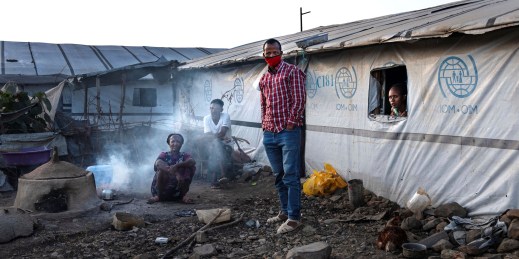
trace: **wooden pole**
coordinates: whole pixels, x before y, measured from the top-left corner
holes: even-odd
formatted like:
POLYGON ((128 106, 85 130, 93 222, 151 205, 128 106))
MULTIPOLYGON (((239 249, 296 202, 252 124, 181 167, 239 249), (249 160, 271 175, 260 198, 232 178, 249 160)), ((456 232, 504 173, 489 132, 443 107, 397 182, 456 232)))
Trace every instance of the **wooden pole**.
POLYGON ((96 78, 96 105, 97 115, 96 119, 95 124, 97 127, 101 116, 100 98, 100 78, 98 75, 96 78))
MULTIPOLYGON (((81 84, 83 85, 84 91, 84 117, 87 122, 89 122, 88 109, 88 88, 86 84, 82 82, 81 84)), ((84 126, 86 126, 89 124, 87 123, 88 124, 84 126)))
POLYGON ((125 98, 126 86, 126 73, 123 73, 121 77, 121 99, 120 103, 119 120, 119 130, 121 138, 122 138, 123 124, 123 114, 125 98))

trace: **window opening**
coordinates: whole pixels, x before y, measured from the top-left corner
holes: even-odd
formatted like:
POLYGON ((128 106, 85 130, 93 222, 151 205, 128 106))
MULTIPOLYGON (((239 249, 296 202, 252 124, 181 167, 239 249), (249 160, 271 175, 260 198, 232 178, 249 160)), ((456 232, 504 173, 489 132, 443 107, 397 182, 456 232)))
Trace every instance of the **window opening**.
POLYGON ((392 122, 405 120, 408 115, 407 96, 407 69, 402 64, 388 68, 375 69, 370 72, 368 114, 370 119, 382 122, 392 122))
POLYGON ((132 105, 134 106, 149 107, 156 107, 157 105, 157 89, 155 88, 134 88, 132 105))

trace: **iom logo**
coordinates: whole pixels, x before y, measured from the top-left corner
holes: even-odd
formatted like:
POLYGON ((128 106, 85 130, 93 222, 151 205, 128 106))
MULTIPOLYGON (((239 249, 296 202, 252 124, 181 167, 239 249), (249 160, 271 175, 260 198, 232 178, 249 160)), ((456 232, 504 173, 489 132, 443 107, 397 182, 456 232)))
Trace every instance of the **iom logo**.
POLYGON ((340 68, 337 72, 335 78, 335 87, 337 96, 340 100, 341 96, 348 99, 351 98, 355 95, 357 88, 357 79, 355 71, 352 65, 352 72, 345 67, 340 68))
POLYGON ((212 84, 210 80, 206 80, 204 83, 204 93, 206 101, 209 102, 212 100, 212 84))
POLYGON ((438 70, 438 80, 440 89, 443 96, 447 98, 446 94, 447 90, 454 96, 458 98, 465 98, 469 96, 473 93, 477 86, 478 76, 476 64, 472 56, 468 55, 469 66, 467 66, 467 61, 455 56, 447 57, 441 64, 438 70))
POLYGON ((314 98, 317 92, 317 85, 314 79, 314 77, 311 73, 310 71, 309 71, 306 76, 307 76, 305 85, 306 91, 308 98, 314 98))
POLYGON ((234 88, 233 86, 234 91, 234 95, 237 102, 240 103, 243 101, 244 93, 244 82, 242 78, 236 78, 234 82, 234 88))

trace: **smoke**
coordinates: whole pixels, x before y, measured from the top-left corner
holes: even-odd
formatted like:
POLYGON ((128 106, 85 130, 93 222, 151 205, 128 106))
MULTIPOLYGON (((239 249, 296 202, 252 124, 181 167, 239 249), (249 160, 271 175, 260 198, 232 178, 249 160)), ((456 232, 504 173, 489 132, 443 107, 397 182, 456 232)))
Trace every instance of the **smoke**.
MULTIPOLYGON (((102 154, 96 161, 98 165, 109 165, 112 170, 111 182, 106 186, 119 192, 131 194, 136 194, 151 195, 150 187, 155 174, 153 166, 160 152, 171 151, 166 141, 168 135, 174 132, 183 134, 185 141, 181 151, 192 154, 196 151, 194 141, 201 130, 182 130, 178 128, 174 130, 168 130, 143 126, 128 130, 124 135, 123 140, 119 143, 109 142, 103 146, 102 154)), ((99 178, 96 175, 96 184, 99 178)), ((116 139, 112 135, 111 139, 116 139)))

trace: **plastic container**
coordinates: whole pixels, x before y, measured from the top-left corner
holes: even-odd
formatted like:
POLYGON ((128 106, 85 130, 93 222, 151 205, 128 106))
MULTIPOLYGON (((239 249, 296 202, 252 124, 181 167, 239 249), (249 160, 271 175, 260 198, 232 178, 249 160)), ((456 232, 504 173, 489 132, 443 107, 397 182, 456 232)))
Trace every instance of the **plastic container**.
POLYGON ((86 168, 86 170, 92 172, 94 175, 95 182, 96 186, 96 188, 98 188, 111 184, 112 179, 113 175, 113 169, 111 165, 94 165, 86 168))
POLYGON ((431 206, 431 200, 429 196, 422 187, 419 187, 417 191, 406 204, 407 208, 414 213, 416 218, 420 220, 423 216, 423 212, 430 204, 431 206))
POLYGON ((49 161, 50 159, 51 150, 44 146, 36 147, 23 148, 18 151, 12 152, 3 152, 2 155, 7 166, 25 166, 38 165, 43 164, 49 161))

